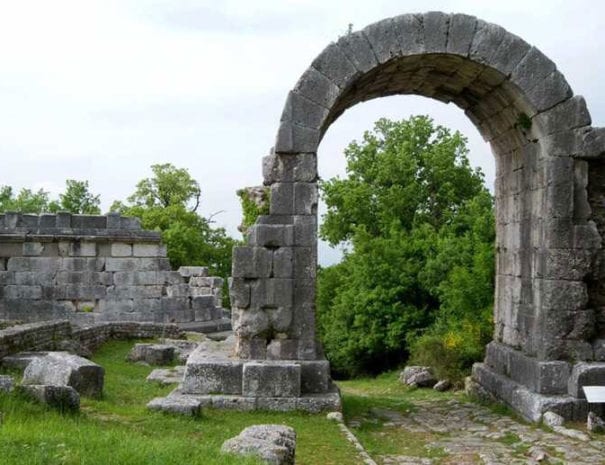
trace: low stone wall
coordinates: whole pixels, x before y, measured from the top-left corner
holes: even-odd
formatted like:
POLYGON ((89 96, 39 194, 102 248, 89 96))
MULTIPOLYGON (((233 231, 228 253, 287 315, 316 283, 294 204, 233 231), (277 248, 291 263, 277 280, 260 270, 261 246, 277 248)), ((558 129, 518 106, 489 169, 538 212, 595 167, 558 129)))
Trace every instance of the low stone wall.
POLYGON ((131 322, 103 323, 85 327, 76 327, 66 320, 31 323, 14 326, 0 331, 0 358, 23 351, 39 351, 60 349, 60 344, 65 341, 74 341, 90 350, 95 350, 105 342, 109 340, 142 339, 159 337, 178 338, 183 337, 183 332, 174 324, 165 325, 161 324, 131 322))
POLYGON ((222 307, 221 294, 223 279, 209 276, 206 267, 183 267, 173 272, 158 232, 142 230, 138 219, 122 217, 117 213, 105 216, 73 215, 66 213, 35 215, 8 213, 0 216, 0 318, 26 322, 65 319, 81 325, 112 321, 131 321, 169 323, 209 322, 222 320, 229 315, 222 307))

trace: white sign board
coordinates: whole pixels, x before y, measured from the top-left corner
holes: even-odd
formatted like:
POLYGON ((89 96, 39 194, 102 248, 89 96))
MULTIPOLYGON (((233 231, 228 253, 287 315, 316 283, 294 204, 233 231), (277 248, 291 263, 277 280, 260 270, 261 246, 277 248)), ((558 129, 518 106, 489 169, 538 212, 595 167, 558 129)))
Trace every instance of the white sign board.
POLYGON ((605 386, 583 386, 583 388, 586 398, 589 403, 605 403, 605 386))

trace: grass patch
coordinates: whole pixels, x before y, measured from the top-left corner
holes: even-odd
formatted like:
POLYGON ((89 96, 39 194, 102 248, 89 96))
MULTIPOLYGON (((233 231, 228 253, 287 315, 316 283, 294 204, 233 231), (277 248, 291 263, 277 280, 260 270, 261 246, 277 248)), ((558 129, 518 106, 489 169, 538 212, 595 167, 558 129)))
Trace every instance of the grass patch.
POLYGON ((147 411, 146 403, 153 398, 166 395, 173 387, 144 382, 153 367, 126 362, 124 358, 134 343, 125 341, 107 342, 92 359, 106 369, 104 396, 99 400, 82 398, 80 415, 63 415, 12 394, 0 396, 0 410, 3 414, 3 421, 0 427, 0 454, 2 465, 180 465, 184 463, 192 465, 249 465, 261 463, 254 459, 221 455, 220 450, 223 441, 238 434, 242 429, 253 424, 268 423, 285 424, 294 428, 298 434, 297 465, 319 465, 354 464, 359 462, 355 449, 342 436, 336 424, 325 419, 325 415, 311 415, 299 413, 240 412, 205 410, 201 418, 195 419, 147 411))

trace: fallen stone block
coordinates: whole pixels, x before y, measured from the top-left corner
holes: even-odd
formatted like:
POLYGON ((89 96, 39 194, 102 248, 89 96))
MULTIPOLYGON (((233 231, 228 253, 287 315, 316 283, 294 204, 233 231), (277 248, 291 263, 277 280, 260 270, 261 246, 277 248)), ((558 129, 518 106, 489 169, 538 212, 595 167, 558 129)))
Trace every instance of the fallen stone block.
POLYGON ((161 344, 154 344, 140 343, 135 345, 127 357, 128 360, 132 362, 144 362, 153 365, 168 365, 174 362, 175 358, 175 348, 173 345, 161 344))
POLYGON ((592 411, 588 413, 587 422, 587 430, 592 433, 605 433, 605 420, 604 420, 593 412, 592 411))
POLYGON ((164 385, 173 384, 177 384, 181 382, 185 373, 185 366, 177 366, 172 368, 166 369, 156 369, 151 372, 146 379, 146 381, 151 382, 155 382, 164 385))
POLYGON ((6 392, 4 393, 10 392, 13 390, 14 386, 14 379, 12 376, 6 375, 0 375, 0 392, 6 392))
POLYGON ((399 380, 403 383, 410 386, 425 387, 433 387, 437 382, 437 381, 430 367, 422 366, 408 366, 401 372, 399 380))
POLYGON ((201 409, 201 401, 189 396, 169 396, 167 397, 155 398, 147 404, 148 409, 154 411, 158 411, 175 414, 191 416, 199 416, 201 409))
POLYGON ((31 385, 69 386, 74 388, 79 394, 97 398, 102 395, 104 380, 104 369, 100 366, 84 358, 64 352, 50 352, 43 357, 34 358, 25 370, 22 385, 31 385))
POLYGON ((79 411, 80 405, 80 397, 78 393, 73 387, 64 385, 32 385, 20 385, 19 390, 27 396, 39 402, 47 405, 52 408, 58 409, 62 412, 75 412, 79 411))
POLYGON ((551 428, 553 428, 556 426, 562 426, 564 422, 564 418, 560 415, 556 413, 551 411, 548 411, 543 414, 542 418, 543 424, 551 428))
POLYGON ((434 390, 440 392, 444 392, 450 389, 451 387, 451 382, 448 380, 439 380, 433 387, 434 390))
POLYGON ((4 357, 1 362, 3 367, 6 368, 23 372, 33 359, 42 357, 46 356, 48 352, 21 352, 16 354, 15 354, 4 357))
POLYGON ((296 433, 292 428, 281 425, 253 425, 243 430, 239 435, 224 442, 221 449, 223 453, 235 454, 244 456, 249 455, 257 456, 268 464, 273 465, 295 465, 296 433))

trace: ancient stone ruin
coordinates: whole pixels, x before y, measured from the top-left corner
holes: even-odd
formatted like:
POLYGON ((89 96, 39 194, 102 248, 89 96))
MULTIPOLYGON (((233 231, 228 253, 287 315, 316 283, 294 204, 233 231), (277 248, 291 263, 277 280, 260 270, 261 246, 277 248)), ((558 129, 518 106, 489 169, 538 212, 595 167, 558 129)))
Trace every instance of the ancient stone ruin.
MULTIPOLYGON (((548 410, 568 418, 586 418, 587 406, 581 387, 586 384, 605 384, 605 253, 601 246, 605 225, 605 128, 593 128, 584 99, 575 95, 555 64, 534 47, 500 27, 468 15, 434 12, 393 17, 341 37, 322 51, 288 94, 273 151, 263 159, 264 184, 270 188, 270 211, 248 230, 246 245, 234 249, 231 290, 232 320, 236 338, 235 353, 190 357, 182 386, 196 386, 187 392, 176 392, 165 403, 193 411, 202 404, 219 407, 321 410, 338 408, 339 397, 329 378, 329 367, 316 336, 315 303, 317 248, 317 148, 331 123, 352 105, 374 98, 398 94, 422 95, 459 106, 491 146, 496 162, 497 271, 494 316, 496 327, 484 363, 474 365, 472 386, 475 392, 501 400, 528 419, 536 421, 548 410)), ((12 318, 43 317, 122 318, 185 321, 198 318, 201 302, 192 280, 169 269, 157 236, 118 216, 94 217, 62 215, 33 217, 8 214, 1 217, 0 314, 12 318)))
POLYGON ((222 278, 208 277, 208 270, 203 267, 183 267, 177 271, 172 271, 158 232, 142 230, 138 218, 121 217, 118 213, 105 216, 75 215, 64 213, 41 215, 7 213, 0 216, 0 318, 25 322, 65 319, 81 325, 110 321, 130 321, 168 323, 177 323, 193 329, 227 329, 229 325, 228 312, 222 308, 222 278))
MULTIPOLYGON (((586 403, 580 386, 587 383, 605 385, 605 271, 601 237, 605 230, 605 128, 593 128, 584 99, 575 95, 555 64, 534 47, 500 27, 468 15, 433 12, 389 18, 342 37, 325 48, 304 73, 288 95, 273 150, 263 161, 264 182, 271 190, 270 214, 259 218, 249 232, 247 244, 234 250, 231 293, 237 357, 229 362, 234 376, 242 376, 242 386, 258 386, 251 392, 229 392, 240 396, 272 396, 266 385, 276 379, 291 379, 293 392, 306 393, 311 371, 316 392, 329 392, 328 369, 315 333, 315 291, 317 236, 317 183, 316 160, 318 145, 331 123, 350 107, 362 101, 397 94, 417 94, 459 106, 491 146, 496 161, 497 271, 494 319, 497 326, 484 363, 474 366, 475 389, 505 402, 529 420, 537 420, 549 409, 570 418, 586 417, 586 403)), ((227 365, 217 365, 212 373, 220 380, 227 365)))

